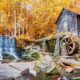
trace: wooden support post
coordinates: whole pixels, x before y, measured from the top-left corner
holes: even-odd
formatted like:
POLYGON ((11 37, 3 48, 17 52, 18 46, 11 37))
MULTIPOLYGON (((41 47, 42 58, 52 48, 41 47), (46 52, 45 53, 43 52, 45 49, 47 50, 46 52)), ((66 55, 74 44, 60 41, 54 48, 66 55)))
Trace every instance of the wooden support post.
POLYGON ((42 51, 46 52, 47 50, 46 41, 43 41, 42 46, 42 51))
POLYGON ((80 41, 79 43, 78 54, 80 54, 80 41))
POLYGON ((60 37, 58 37, 56 41, 54 53, 54 56, 59 55, 60 55, 60 37))
POLYGON ((67 51, 66 44, 64 42, 61 46, 61 55, 63 56, 67 56, 67 51))
POLYGON ((18 29, 19 33, 18 31, 18 35, 20 38, 20 26, 21 28, 20 21, 20 14, 19 16, 18 25, 18 29))

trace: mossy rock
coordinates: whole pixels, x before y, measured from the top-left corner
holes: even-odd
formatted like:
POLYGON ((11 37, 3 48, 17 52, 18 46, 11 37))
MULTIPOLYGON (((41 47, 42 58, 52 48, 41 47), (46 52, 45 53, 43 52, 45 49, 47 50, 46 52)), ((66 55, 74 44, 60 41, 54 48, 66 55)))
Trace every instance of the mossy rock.
POLYGON ((21 59, 25 61, 25 60, 29 61, 33 61, 34 60, 30 57, 26 55, 24 56, 22 56, 21 59))
POLYGON ((33 61, 37 60, 41 57, 40 56, 37 52, 32 52, 28 55, 29 54, 23 54, 21 58, 22 60, 26 60, 33 61))
POLYGON ((40 57, 39 53, 35 52, 33 53, 32 53, 31 57, 35 59, 36 60, 38 60, 40 57))
POLYGON ((48 73, 48 75, 58 75, 58 71, 56 67, 54 69, 48 73))
POLYGON ((80 70, 76 70, 75 72, 74 70, 74 74, 76 74, 80 75, 80 70))
POLYGON ((31 52, 30 50, 26 50, 25 49, 24 54, 27 54, 31 52))
POLYGON ((8 60, 14 60, 15 59, 14 56, 7 54, 3 54, 3 59, 8 60))

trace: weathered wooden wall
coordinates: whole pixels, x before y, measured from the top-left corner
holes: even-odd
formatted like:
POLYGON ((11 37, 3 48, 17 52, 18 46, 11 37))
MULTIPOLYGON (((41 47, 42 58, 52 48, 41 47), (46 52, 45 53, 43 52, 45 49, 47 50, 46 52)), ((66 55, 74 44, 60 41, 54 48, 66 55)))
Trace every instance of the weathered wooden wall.
POLYGON ((58 32, 69 32, 74 35, 78 35, 77 22, 77 14, 74 13, 68 10, 64 9, 57 23, 58 25, 58 32))

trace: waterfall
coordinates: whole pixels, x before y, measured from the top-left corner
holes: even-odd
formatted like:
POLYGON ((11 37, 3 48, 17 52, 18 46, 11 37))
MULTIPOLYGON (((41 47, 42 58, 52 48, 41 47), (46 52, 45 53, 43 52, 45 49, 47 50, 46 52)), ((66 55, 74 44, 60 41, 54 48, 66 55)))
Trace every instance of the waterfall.
POLYGON ((3 39, 4 38, 0 37, 0 59, 4 58, 3 57, 2 55, 3 51, 3 43, 2 45, 3 41, 3 39))
POLYGON ((7 36, 0 36, 0 59, 4 58, 3 57, 3 53, 4 54, 12 55, 15 59, 18 59, 18 56, 15 54, 17 54, 16 49, 16 40, 11 38, 7 36))
POLYGON ((10 44, 9 42, 10 46, 10 51, 11 55, 15 57, 16 58, 18 58, 16 54, 17 54, 16 49, 16 40, 15 39, 11 39, 10 37, 10 44))

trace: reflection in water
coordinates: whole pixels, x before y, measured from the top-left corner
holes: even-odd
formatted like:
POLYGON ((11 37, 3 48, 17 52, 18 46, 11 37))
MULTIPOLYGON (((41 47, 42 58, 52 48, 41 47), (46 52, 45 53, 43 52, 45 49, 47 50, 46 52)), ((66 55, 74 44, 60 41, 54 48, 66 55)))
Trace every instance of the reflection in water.
POLYGON ((14 58, 18 59, 16 58, 18 58, 16 54, 16 40, 11 38, 7 36, 0 36, 0 59, 4 58, 3 57, 2 55, 4 54, 8 54, 14 56, 14 58))

